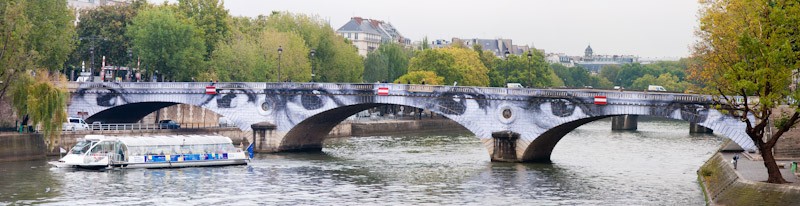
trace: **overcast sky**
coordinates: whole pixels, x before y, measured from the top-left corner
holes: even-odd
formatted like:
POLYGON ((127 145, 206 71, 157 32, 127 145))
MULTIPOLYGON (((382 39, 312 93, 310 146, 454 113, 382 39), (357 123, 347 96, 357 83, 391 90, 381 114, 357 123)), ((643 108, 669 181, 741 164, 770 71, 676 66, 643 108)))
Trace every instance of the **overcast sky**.
POLYGON ((404 0, 400 1, 376 0, 270 0, 264 1, 242 0, 225 0, 225 6, 233 16, 256 16, 274 11, 287 11, 295 13, 313 14, 328 20, 333 28, 337 29, 346 23, 353 16, 383 20, 392 23, 400 33, 414 41, 419 41, 426 36, 431 40, 438 39, 449 40, 453 37, 468 38, 505 38, 512 39, 514 44, 521 45, 530 44, 547 52, 564 53, 571 55, 582 55, 587 45, 591 44, 595 54, 626 54, 652 58, 677 57, 685 57, 689 55, 689 47, 696 39, 693 34, 697 26, 698 0, 430 0, 404 0))

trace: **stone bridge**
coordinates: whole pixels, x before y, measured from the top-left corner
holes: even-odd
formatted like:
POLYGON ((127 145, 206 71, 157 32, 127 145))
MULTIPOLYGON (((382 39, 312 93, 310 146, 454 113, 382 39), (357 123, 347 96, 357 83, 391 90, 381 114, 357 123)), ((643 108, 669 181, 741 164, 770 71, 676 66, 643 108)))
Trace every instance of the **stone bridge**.
POLYGON ((384 105, 398 105, 425 109, 451 119, 468 129, 478 137, 487 149, 493 161, 549 161, 552 150, 562 137, 579 126, 602 118, 635 115, 653 116, 682 120, 711 129, 735 142, 745 149, 755 149, 754 144, 745 133, 745 124, 740 120, 712 108, 710 96, 685 94, 575 89, 520 89, 393 84, 284 83, 211 83, 189 82, 157 83, 110 83, 70 83, 68 87, 71 93, 68 109, 68 115, 84 117, 89 122, 98 120, 117 123, 132 123, 161 108, 177 104, 186 104, 206 108, 230 119, 241 129, 247 131, 253 128, 269 128, 267 132, 261 132, 261 139, 253 139, 261 151, 321 150, 324 139, 332 128, 347 118, 361 111, 384 105))

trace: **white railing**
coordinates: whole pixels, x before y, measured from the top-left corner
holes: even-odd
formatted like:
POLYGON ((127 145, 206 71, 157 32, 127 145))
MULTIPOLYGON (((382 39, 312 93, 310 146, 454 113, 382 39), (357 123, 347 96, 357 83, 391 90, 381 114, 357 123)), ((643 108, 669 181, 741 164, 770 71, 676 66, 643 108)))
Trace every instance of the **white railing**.
MULTIPOLYGON (((256 93, 263 93, 271 89, 295 90, 316 89, 323 89, 329 91, 331 95, 336 95, 336 91, 342 91, 341 94, 347 94, 351 91, 376 91, 380 87, 387 87, 391 89, 389 95, 430 95, 424 93, 450 92, 471 93, 489 95, 497 95, 502 99, 506 96, 516 96, 508 99, 518 99, 518 97, 532 96, 558 98, 591 98, 595 96, 606 96, 611 104, 616 100, 648 100, 678 102, 712 102, 712 95, 703 95, 672 93, 589 89, 538 89, 516 88, 479 87, 452 86, 380 83, 372 84, 326 83, 287 83, 265 82, 223 82, 219 83, 205 82, 113 82, 91 83, 69 82, 63 84, 71 91, 96 88, 112 89, 116 88, 128 90, 133 93, 137 90, 144 90, 157 93, 159 89, 182 89, 181 93, 204 93, 206 86, 213 86, 222 93, 229 92, 225 90, 249 89, 256 93)), ((743 97, 736 97, 737 101, 743 101, 743 97)), ((750 103, 758 99, 749 98, 750 103)), ((108 92, 100 90, 96 93, 108 92)))

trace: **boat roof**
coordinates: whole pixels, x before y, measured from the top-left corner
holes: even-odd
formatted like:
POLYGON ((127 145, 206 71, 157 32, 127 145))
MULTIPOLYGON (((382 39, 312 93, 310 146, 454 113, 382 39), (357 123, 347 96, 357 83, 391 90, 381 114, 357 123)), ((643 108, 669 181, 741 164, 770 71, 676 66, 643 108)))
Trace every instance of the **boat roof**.
POLYGON ((142 136, 116 136, 94 135, 86 135, 84 139, 89 140, 100 140, 98 141, 118 140, 128 146, 145 146, 190 145, 215 144, 233 144, 229 137, 217 135, 164 135, 142 136))

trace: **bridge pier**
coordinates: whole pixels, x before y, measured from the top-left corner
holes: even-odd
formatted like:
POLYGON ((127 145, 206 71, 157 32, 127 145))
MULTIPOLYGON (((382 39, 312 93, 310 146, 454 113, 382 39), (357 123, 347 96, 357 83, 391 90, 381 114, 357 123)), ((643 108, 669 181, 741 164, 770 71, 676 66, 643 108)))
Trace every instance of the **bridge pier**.
POLYGON ((637 130, 638 124, 638 116, 636 115, 619 115, 621 116, 616 116, 612 117, 612 130, 628 130, 633 131, 637 130))
POLYGON ((690 123, 690 133, 713 133, 713 130, 709 128, 699 125, 695 123, 690 123))
MULTIPOLYGON (((252 139, 248 141, 254 145, 254 152, 275 152, 277 147, 274 143, 269 140, 275 139, 275 133, 276 125, 270 123, 264 122, 253 124, 250 126, 253 130, 252 134, 252 139)), ((247 145, 244 146, 247 147, 247 145)))
POLYGON ((496 162, 519 162, 516 155, 516 142, 519 138, 521 134, 510 131, 492 132, 492 136, 494 140, 494 146, 493 153, 491 157, 491 161, 496 162))

